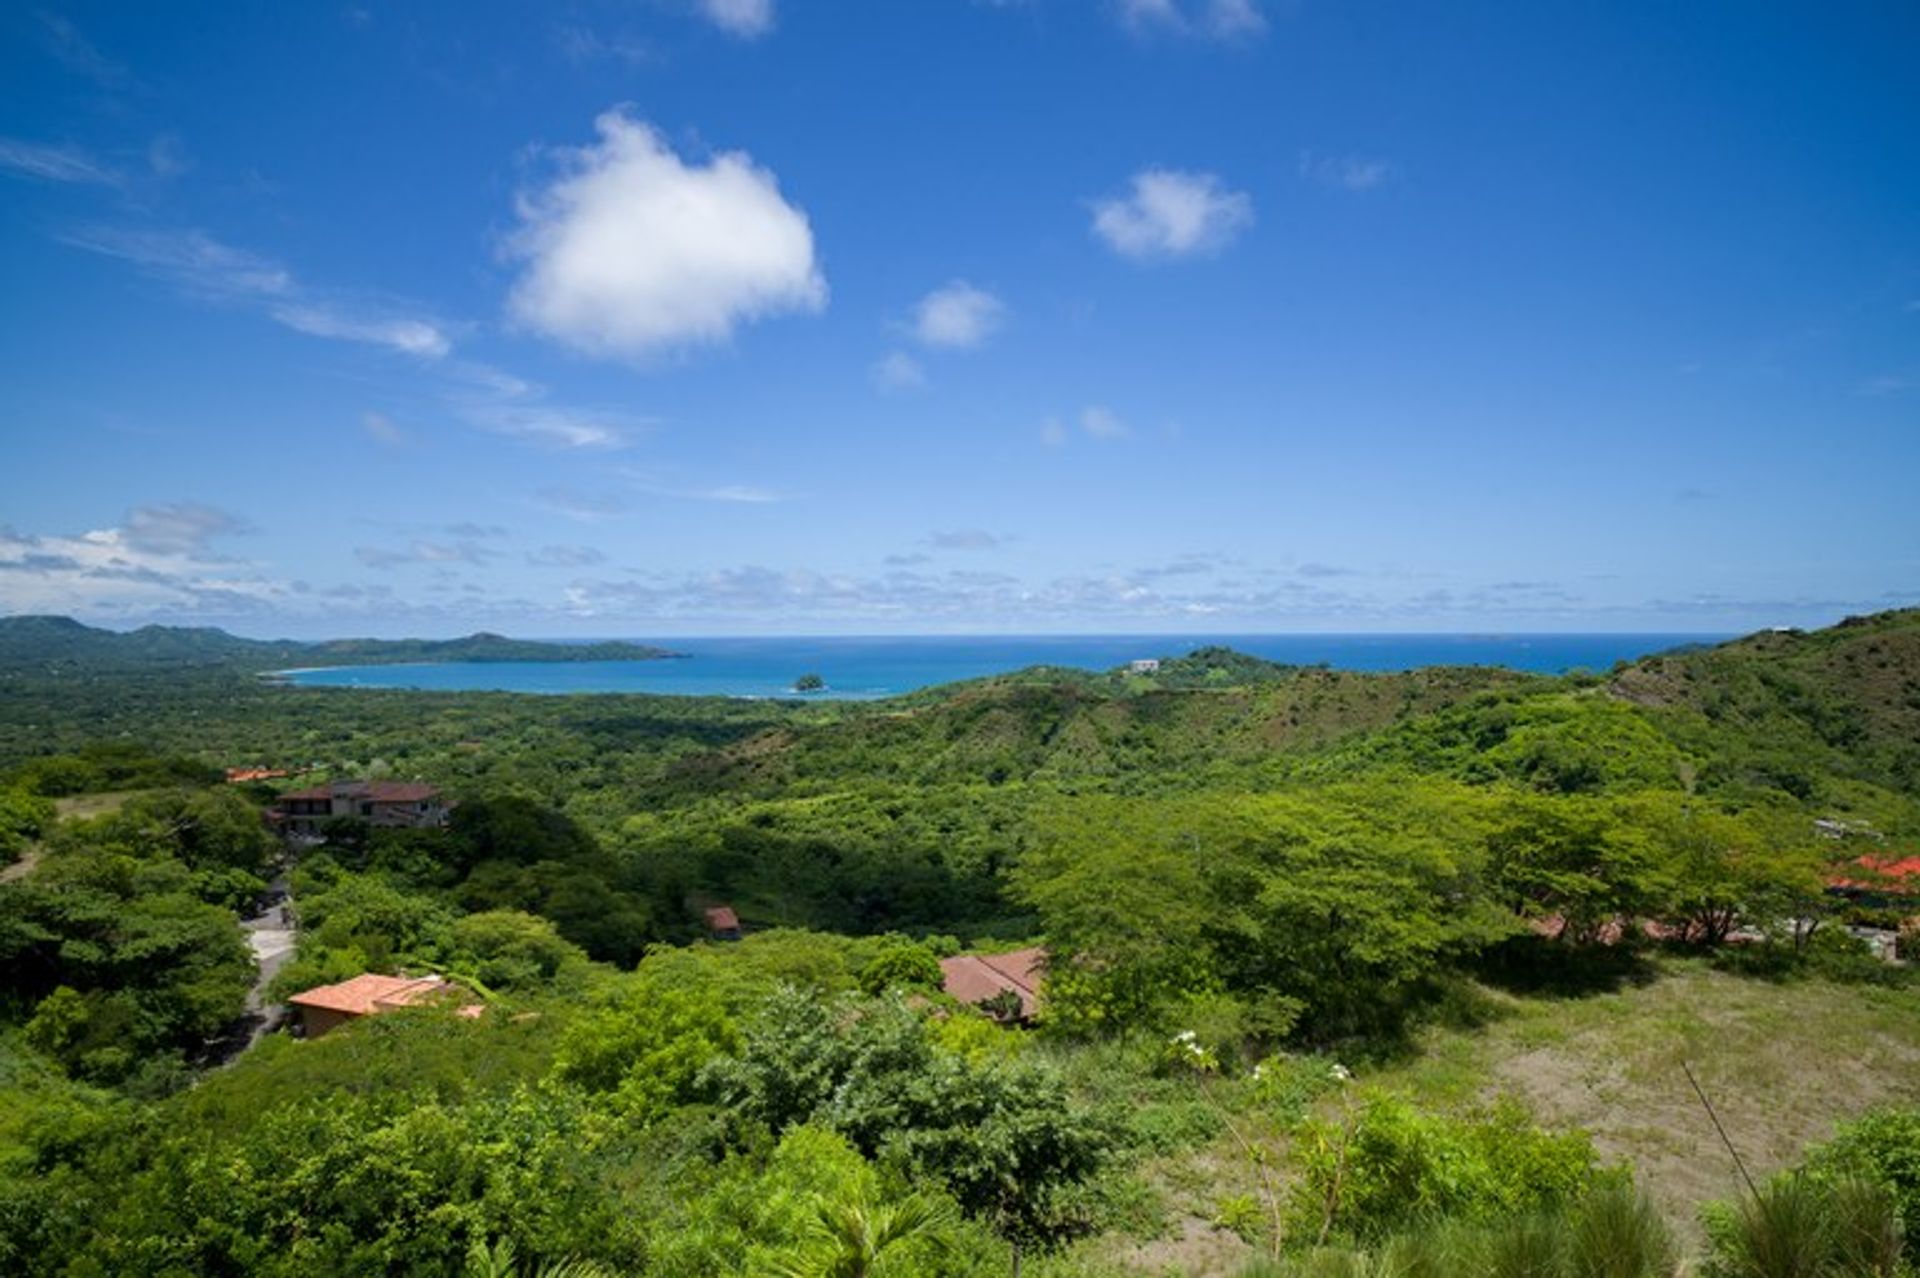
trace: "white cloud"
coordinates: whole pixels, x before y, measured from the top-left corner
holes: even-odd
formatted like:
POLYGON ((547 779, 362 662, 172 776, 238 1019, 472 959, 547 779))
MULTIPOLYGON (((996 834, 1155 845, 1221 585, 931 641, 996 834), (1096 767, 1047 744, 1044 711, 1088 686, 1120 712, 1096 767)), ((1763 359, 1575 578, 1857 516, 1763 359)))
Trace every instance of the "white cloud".
POLYGON ((79 613, 99 617, 144 616, 158 611, 197 613, 216 611, 228 614, 259 611, 287 595, 284 585, 261 577, 253 566, 214 554, 210 542, 244 528, 239 519, 210 507, 186 503, 143 507, 130 512, 121 525, 72 535, 26 536, 0 526, 0 613, 79 613))
POLYGON ((163 231, 87 228, 59 236, 62 243, 133 264, 194 298, 256 308, 283 326, 306 335, 371 345, 420 358, 437 359, 451 351, 452 343, 441 325, 421 318, 393 313, 393 308, 374 301, 347 300, 301 286, 290 271, 272 259, 222 243, 199 231, 163 231))
POLYGON ((1116 0, 1115 11, 1123 25, 1138 35, 1163 33, 1225 41, 1248 38, 1265 33, 1268 23, 1257 0, 1116 0))
POLYGON ((117 185, 121 179, 118 174, 77 148, 29 143, 18 139, 0 138, 0 170, 32 179, 67 184, 117 185))
POLYGON ((1253 220, 1252 200, 1246 193, 1228 190, 1217 175, 1148 168, 1132 178, 1130 195, 1095 201, 1093 231, 1119 254, 1140 259, 1183 257, 1219 251, 1253 220))
POLYGON ((946 531, 936 531, 928 536, 923 544, 935 550, 954 551, 982 551, 1000 549, 1005 545, 1005 539, 983 529, 969 528, 946 531))
POLYGON ((1321 184, 1357 192, 1372 190, 1390 181, 1395 175, 1395 168, 1387 161, 1355 155, 1331 156, 1318 155, 1310 151, 1302 151, 1298 167, 1302 176, 1321 184))
POLYGON ((1089 437, 1099 440, 1115 440, 1127 437, 1130 433, 1129 426, 1115 413, 1105 406, 1093 405, 1084 409, 1080 415, 1080 426, 1089 437))
POLYGON ((870 371, 871 378, 879 389, 887 391, 900 391, 917 389, 925 386, 927 379, 923 368, 917 360, 905 352, 895 351, 889 353, 874 364, 870 371))
POLYGON ((787 312, 817 312, 827 304, 827 286, 816 264, 812 233, 805 214, 782 198, 775 177, 742 152, 721 152, 705 165, 685 163, 650 125, 617 108, 598 117, 599 144, 560 152, 562 173, 548 186, 518 200, 522 226, 509 243, 509 252, 527 263, 509 298, 513 316, 527 327, 592 355, 637 358, 697 343, 726 341, 738 323, 787 312))
POLYGON ((774 0, 697 0, 697 10, 706 20, 735 36, 751 39, 768 33, 774 25, 774 0))
POLYGON ((271 317, 284 326, 307 335, 383 346, 401 353, 432 359, 443 357, 452 350, 451 341, 437 326, 420 320, 358 317, 339 313, 325 306, 304 304, 274 307, 270 312, 271 317))
POLYGON ((547 387, 477 361, 451 360, 441 370, 455 386, 445 397, 449 406, 465 423, 483 430, 550 447, 596 451, 615 450, 627 446, 635 434, 653 424, 653 419, 634 416, 630 413, 549 402, 547 387))
POLYGON ((930 347, 966 348, 978 345, 997 327, 1006 308, 996 296, 963 280, 955 280, 925 296, 916 306, 913 331, 917 340, 930 347))

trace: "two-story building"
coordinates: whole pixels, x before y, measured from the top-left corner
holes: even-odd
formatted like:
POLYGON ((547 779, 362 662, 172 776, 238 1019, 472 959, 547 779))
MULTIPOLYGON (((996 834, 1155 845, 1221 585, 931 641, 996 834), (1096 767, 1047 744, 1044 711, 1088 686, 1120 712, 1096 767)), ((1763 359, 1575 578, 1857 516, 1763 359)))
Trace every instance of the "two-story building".
POLYGON ((328 821, 347 819, 383 827, 430 828, 446 825, 448 809, 437 787, 415 782, 366 781, 338 781, 325 785, 284 793, 269 815, 284 833, 297 837, 317 838, 328 821))

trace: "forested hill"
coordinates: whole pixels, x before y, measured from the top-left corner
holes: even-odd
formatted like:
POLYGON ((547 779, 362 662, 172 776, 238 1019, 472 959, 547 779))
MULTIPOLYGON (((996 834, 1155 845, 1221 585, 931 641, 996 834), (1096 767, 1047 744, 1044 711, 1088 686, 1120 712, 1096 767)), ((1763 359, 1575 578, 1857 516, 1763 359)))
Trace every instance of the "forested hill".
POLYGON ((932 688, 827 722, 774 727, 749 739, 685 759, 664 782, 676 790, 771 792, 795 784, 834 787, 850 776, 891 783, 1004 782, 1011 780, 1109 778, 1148 786, 1195 781, 1202 772, 1228 772, 1284 754, 1296 754, 1491 694, 1552 689, 1561 681, 1497 668, 1433 667, 1405 673, 1372 673, 1280 666, 1223 648, 1164 663, 1158 675, 1108 674, 1040 667, 996 677, 932 688))
POLYGON ((1616 696, 1654 712, 1681 712, 1700 716, 1717 729, 1777 754, 1910 791, 1920 791, 1920 607, 1846 619, 1830 628, 1809 632, 1794 630, 1765 631, 1710 648, 1652 656, 1616 671, 1609 686, 1616 696))
POLYGON ((512 639, 486 632, 449 640, 341 639, 310 643, 287 640, 251 640, 215 628, 150 625, 127 633, 88 626, 65 616, 28 616, 0 617, 0 669, 86 672, 186 666, 216 666, 261 671, 303 665, 359 665, 409 662, 588 661, 656 659, 678 655, 664 649, 622 642, 561 644, 512 639))

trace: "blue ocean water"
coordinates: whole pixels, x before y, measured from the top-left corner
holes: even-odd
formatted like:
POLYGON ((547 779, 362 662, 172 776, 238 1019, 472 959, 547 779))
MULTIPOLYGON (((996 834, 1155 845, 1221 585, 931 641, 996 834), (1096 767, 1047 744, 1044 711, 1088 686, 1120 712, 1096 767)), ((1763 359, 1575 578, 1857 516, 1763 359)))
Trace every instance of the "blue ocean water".
POLYGON ((1715 641, 1723 636, 1670 634, 1354 635, 1294 635, 692 638, 650 641, 686 655, 682 658, 632 662, 542 663, 538 662, 452 663, 343 667, 288 672, 288 680, 301 685, 458 691, 491 690, 554 694, 623 692, 765 698, 789 696, 795 679, 807 672, 820 673, 829 688, 818 696, 870 699, 902 694, 931 685, 1003 673, 1038 664, 1105 670, 1138 658, 1178 656, 1205 645, 1221 644, 1275 661, 1362 671, 1399 671, 1431 665, 1485 665, 1556 674, 1577 668, 1604 671, 1615 663, 1686 644, 1715 641))

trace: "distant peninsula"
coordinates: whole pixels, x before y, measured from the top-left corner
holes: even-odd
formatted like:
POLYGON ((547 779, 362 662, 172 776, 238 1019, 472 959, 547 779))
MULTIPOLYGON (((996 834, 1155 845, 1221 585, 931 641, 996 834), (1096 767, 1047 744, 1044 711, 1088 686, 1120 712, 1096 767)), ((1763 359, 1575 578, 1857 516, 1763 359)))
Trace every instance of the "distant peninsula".
POLYGON ((454 639, 342 639, 312 642, 246 639, 216 628, 149 625, 126 633, 90 626, 68 617, 27 615, 0 618, 0 669, 25 669, 91 671, 163 667, 216 667, 265 673, 299 667, 430 663, 642 661, 680 657, 684 654, 653 646, 617 641, 572 644, 515 639, 485 631, 454 639))

